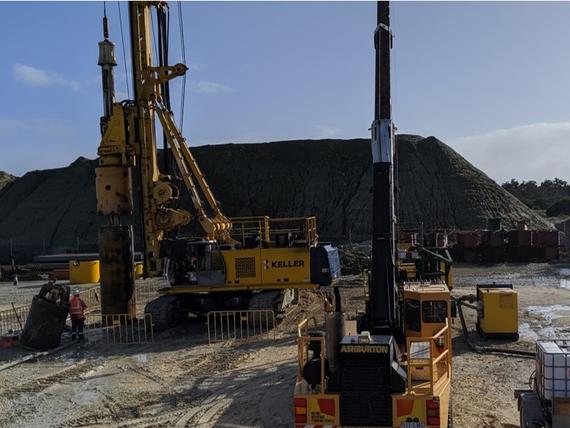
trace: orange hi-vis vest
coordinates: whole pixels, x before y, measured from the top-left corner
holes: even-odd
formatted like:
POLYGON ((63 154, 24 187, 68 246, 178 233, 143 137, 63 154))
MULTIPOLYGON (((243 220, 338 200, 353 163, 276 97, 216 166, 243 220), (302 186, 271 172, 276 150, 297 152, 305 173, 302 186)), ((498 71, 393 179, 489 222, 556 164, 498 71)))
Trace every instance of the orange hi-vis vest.
POLYGON ((73 296, 70 302, 70 306, 69 311, 71 318, 78 319, 83 319, 84 317, 84 311, 85 303, 81 300, 79 296, 73 296))

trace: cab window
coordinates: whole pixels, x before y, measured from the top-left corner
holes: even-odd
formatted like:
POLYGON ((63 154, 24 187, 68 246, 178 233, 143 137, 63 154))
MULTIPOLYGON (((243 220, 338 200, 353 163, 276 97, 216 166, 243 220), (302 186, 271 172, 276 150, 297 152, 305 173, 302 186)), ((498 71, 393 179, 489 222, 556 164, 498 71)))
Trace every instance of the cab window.
POLYGON ((407 299, 405 301, 405 322, 407 330, 417 331, 417 332, 421 331, 420 306, 419 300, 407 299))
POLYGON ((428 323, 444 323, 448 316, 447 311, 447 301, 422 301, 422 318, 423 322, 428 323))

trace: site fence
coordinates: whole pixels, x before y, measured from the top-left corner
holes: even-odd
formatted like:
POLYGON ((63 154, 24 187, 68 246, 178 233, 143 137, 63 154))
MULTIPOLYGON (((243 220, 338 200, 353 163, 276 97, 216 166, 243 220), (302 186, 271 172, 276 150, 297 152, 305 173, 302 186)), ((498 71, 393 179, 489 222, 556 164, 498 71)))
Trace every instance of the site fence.
POLYGON ((152 318, 152 314, 145 314, 135 319, 126 314, 114 314, 112 315, 100 315, 94 320, 92 315, 85 326, 85 334, 88 342, 94 344, 116 345, 125 344, 130 345, 154 343, 154 334, 152 318))
MULTIPOLYGON (((22 330, 25 324, 30 309, 33 296, 26 292, 21 294, 10 295, 9 298, 15 306, 0 311, 0 336, 5 335, 11 332, 17 332, 22 330), (26 302, 28 304, 15 304, 26 302)), ((103 325, 107 320, 101 318, 100 294, 100 286, 95 286, 90 288, 80 291, 80 296, 87 306, 85 313, 86 317, 86 325, 103 325)), ((144 309, 147 303, 159 296, 158 290, 161 288, 160 282, 152 281, 145 281, 136 285, 135 290, 135 294, 137 301, 137 319, 148 323, 148 317, 144 313, 144 309)), ((122 331, 117 330, 113 332, 123 338, 124 335, 122 331)), ((70 328, 71 323, 68 318, 67 324, 70 328)), ((114 331, 108 331, 109 335, 114 331)))
POLYGON ((80 296, 87 306, 86 311, 91 311, 100 308, 100 286, 96 286, 85 290, 80 291, 80 296))
POLYGON ((22 305, 20 306, 15 306, 12 308, 6 310, 0 311, 0 336, 8 334, 12 332, 16 332, 22 330, 27 318, 29 311, 30 305, 22 305))
POLYGON ((231 340, 247 340, 255 337, 268 336, 269 332, 274 332, 270 337, 275 338, 275 333, 276 321, 274 312, 271 310, 238 310, 236 311, 210 311, 207 315, 207 323, 209 344, 231 340))
POLYGON ((165 286, 161 281, 149 280, 144 280, 137 283, 135 289, 135 293, 137 309, 137 314, 143 314, 146 304, 160 296, 159 292, 157 291, 165 286))
POLYGON ((0 302, 0 306, 3 310, 8 308, 8 305, 13 304, 16 306, 21 306, 30 305, 33 295, 30 290, 22 289, 18 289, 17 287, 13 287, 13 289, 9 291, 5 297, 2 297, 2 302, 0 302))

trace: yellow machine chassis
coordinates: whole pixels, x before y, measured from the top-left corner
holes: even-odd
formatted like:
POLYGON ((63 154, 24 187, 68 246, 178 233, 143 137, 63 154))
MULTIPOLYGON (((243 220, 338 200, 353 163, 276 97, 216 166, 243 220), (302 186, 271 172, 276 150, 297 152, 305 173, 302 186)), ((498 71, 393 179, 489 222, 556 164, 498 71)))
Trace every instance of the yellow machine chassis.
POLYGON ((236 248, 219 251, 224 262, 225 282, 209 285, 177 285, 159 290, 162 295, 200 294, 218 292, 266 290, 301 289, 316 289, 320 285, 311 283, 311 247, 317 244, 318 240, 315 217, 301 217, 271 218, 267 216, 249 217, 232 218, 232 238, 245 247, 247 239, 255 238, 259 244, 257 248, 236 248), (276 235, 288 234, 294 237, 291 241, 292 246, 278 247, 276 235))
MULTIPOLYGON (((392 394, 392 427, 385 428, 399 428, 403 423, 416 420, 428 427, 447 428, 450 415, 450 405, 452 354, 451 329, 449 323, 450 305, 448 288, 443 284, 412 283, 402 284, 404 298, 417 298, 421 301, 442 300, 447 301, 448 315, 441 327, 434 331, 433 326, 425 325, 414 335, 407 330, 405 348, 401 350, 407 358, 402 363, 408 374, 405 392, 392 394), (428 406, 436 404, 437 402, 437 415, 428 419, 428 406), (417 356, 411 355, 411 350, 418 346, 425 351, 417 356)), ((309 336, 309 324, 318 327, 315 316, 303 320, 298 326, 298 359, 297 376, 294 394, 294 413, 304 422, 295 422, 295 428, 302 428, 313 425, 325 425, 340 428, 340 393, 327 393, 326 377, 324 371, 326 354, 321 352, 321 379, 325 379, 313 391, 303 378, 302 370, 309 357, 308 346, 310 342, 319 342, 322 350, 326 349, 326 338, 309 336)))
POLYGON ((165 288, 158 290, 159 294, 164 295, 200 294, 220 292, 251 291, 256 291, 260 289, 267 290, 281 290, 285 288, 290 289, 315 289, 319 288, 319 284, 296 284, 292 283, 285 286, 281 284, 263 285, 262 287, 258 285, 246 286, 248 285, 236 286, 217 285, 207 286, 194 286, 190 285, 184 286, 176 286, 168 288, 165 288))

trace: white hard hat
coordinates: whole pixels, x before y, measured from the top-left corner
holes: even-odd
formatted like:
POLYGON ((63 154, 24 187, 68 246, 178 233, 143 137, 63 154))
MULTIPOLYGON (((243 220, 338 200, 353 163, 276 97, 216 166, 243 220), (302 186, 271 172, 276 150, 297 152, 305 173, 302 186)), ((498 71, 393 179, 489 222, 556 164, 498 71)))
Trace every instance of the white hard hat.
POLYGON ((78 289, 76 288, 72 290, 71 294, 75 296, 78 296, 80 293, 78 289))

